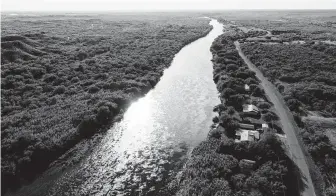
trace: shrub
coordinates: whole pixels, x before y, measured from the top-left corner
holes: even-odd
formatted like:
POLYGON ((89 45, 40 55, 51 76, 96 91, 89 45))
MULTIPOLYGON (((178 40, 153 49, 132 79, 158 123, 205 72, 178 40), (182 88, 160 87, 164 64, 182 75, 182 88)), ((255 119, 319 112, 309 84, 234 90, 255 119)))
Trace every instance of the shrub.
POLYGON ((56 97, 52 97, 52 98, 47 99, 46 103, 49 105, 53 105, 57 103, 57 101, 56 97))
POLYGON ((227 99, 231 96, 237 94, 237 92, 230 88, 226 88, 222 91, 221 96, 221 97, 227 99))
POLYGON ((228 64, 230 65, 226 66, 226 70, 227 72, 234 71, 238 70, 238 66, 234 64, 228 64))
POLYGON ((78 126, 78 132, 81 137, 88 138, 92 136, 100 127, 94 116, 87 116, 89 117, 85 117, 78 126))
POLYGON ((246 79, 245 78, 245 83, 249 85, 254 84, 258 85, 256 84, 260 83, 256 80, 250 77, 246 79))
POLYGON ((300 109, 301 103, 296 99, 291 98, 287 100, 286 99, 286 103, 290 110, 293 111, 299 111, 300 109))
POLYGON ((64 85, 60 85, 62 86, 58 86, 54 89, 53 94, 61 94, 65 93, 66 89, 64 85))
POLYGON ((99 91, 100 89, 95 85, 93 85, 89 87, 88 92, 91 93, 95 93, 99 91))
POLYGON ((259 88, 261 87, 257 87, 253 90, 252 95, 255 96, 263 96, 265 94, 263 89, 259 88))
POLYGON ((31 68, 30 71, 33 76, 35 79, 39 79, 43 77, 42 76, 45 74, 45 70, 41 68, 31 68))
POLYGON ((281 93, 283 93, 285 88, 282 84, 278 84, 280 85, 277 85, 278 91, 281 93))
POLYGON ((53 81, 57 78, 57 76, 53 74, 45 74, 44 77, 43 81, 44 79, 44 81, 49 83, 53 81))
POLYGON ((102 124, 106 124, 110 118, 111 118, 113 114, 110 110, 108 106, 100 106, 98 109, 96 118, 98 122, 102 124))
POLYGON ((213 129, 210 133, 210 137, 217 138, 215 139, 220 139, 221 137, 222 132, 217 129, 213 129))
POLYGON ((82 51, 78 53, 77 56, 77 57, 80 61, 86 59, 88 56, 89 55, 85 52, 82 51))
POLYGON ((214 122, 212 123, 218 123, 219 121, 219 120, 218 116, 214 116, 216 117, 213 117, 212 121, 214 122))
POLYGON ((227 105, 233 106, 237 111, 240 111, 244 108, 242 107, 244 100, 245 100, 243 95, 239 94, 234 95, 230 96, 228 100, 227 101, 227 105))
POLYGON ((236 112, 234 108, 235 107, 230 107, 232 106, 228 107, 227 112, 228 110, 228 114, 232 115, 236 112))
POLYGON ((227 109, 225 105, 221 104, 218 104, 218 105, 214 107, 213 111, 216 112, 221 113, 221 112, 226 110, 227 109))
POLYGON ((297 125, 302 128, 303 126, 304 128, 304 123, 303 123, 300 115, 294 112, 293 115, 293 117, 297 125))
POLYGON ((235 133, 235 131, 239 128, 239 124, 231 117, 227 114, 224 114, 220 116, 220 125, 224 128, 226 132, 228 137, 234 137, 235 133))
POLYGON ((266 114, 263 114, 262 118, 267 122, 271 122, 273 120, 278 120, 278 116, 275 114, 271 112, 267 112, 266 114))
POLYGON ((75 83, 79 82, 79 78, 77 77, 73 77, 71 80, 72 83, 75 83))
POLYGON ((260 102, 262 103, 258 103, 257 106, 258 108, 263 109, 268 109, 272 106, 267 102, 260 102))

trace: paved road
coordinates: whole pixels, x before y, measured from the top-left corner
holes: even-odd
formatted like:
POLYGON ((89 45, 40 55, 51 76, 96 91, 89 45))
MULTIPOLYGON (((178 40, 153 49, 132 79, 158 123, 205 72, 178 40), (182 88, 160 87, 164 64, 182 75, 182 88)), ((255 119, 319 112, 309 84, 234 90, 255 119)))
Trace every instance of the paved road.
POLYGON ((292 115, 285 103, 283 99, 281 94, 277 91, 274 85, 267 80, 259 70, 243 53, 241 49, 238 41, 236 41, 235 44, 239 54, 251 70, 255 71, 257 77, 261 80, 261 84, 265 91, 265 93, 273 104, 278 113, 280 120, 287 138, 288 150, 290 154, 293 161, 294 161, 301 171, 302 179, 305 184, 305 189, 300 193, 304 196, 315 196, 315 192, 313 184, 311 178, 309 170, 304 153, 305 152, 302 146, 302 142, 298 138, 298 133, 299 129, 296 125, 292 115))

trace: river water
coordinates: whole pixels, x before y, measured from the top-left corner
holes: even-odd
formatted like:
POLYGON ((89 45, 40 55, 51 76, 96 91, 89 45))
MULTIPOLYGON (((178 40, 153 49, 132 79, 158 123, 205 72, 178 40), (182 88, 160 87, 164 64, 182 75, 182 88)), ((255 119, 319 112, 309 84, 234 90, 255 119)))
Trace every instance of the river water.
POLYGON ((50 195, 155 195, 157 191, 176 170, 188 156, 189 152, 207 136, 214 114, 212 110, 215 105, 220 103, 217 90, 213 81, 210 47, 214 39, 222 33, 223 26, 215 20, 211 20, 212 30, 207 36, 201 38, 186 46, 177 53, 171 65, 164 73, 156 87, 145 96, 132 104, 125 113, 123 120, 112 127, 91 155, 86 158, 77 168, 68 172, 58 179, 50 191, 50 195))

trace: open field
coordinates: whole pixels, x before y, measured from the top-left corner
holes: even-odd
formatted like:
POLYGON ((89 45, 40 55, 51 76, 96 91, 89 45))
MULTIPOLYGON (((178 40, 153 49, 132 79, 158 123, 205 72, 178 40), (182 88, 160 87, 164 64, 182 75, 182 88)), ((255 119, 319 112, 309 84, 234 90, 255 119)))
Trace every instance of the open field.
POLYGON ((1 61, 1 111, 2 191, 15 187, 22 183, 34 179, 36 175, 46 169, 49 164, 82 140, 90 137, 97 132, 109 128, 113 120, 117 120, 129 103, 147 92, 155 86, 163 72, 170 64, 175 54, 185 45, 206 34, 211 30, 209 20, 177 14, 145 15, 126 15, 82 15, 2 16, 1 61))

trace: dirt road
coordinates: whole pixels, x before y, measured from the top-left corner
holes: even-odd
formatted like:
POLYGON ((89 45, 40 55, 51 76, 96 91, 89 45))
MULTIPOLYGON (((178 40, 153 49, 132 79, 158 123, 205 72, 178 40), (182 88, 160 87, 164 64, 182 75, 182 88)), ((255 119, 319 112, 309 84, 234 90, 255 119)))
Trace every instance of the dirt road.
POLYGON ((241 57, 252 71, 256 72, 256 76, 259 78, 264 89, 266 94, 271 102, 273 103, 275 108, 278 113, 284 132, 286 135, 288 147, 289 154, 290 154, 293 161, 294 161, 301 171, 302 180, 305 183, 304 190, 300 193, 304 196, 316 196, 313 184, 311 178, 305 155, 306 152, 303 147, 302 141, 298 139, 298 135, 299 129, 296 124, 291 113, 285 103, 281 95, 273 84, 267 80, 259 70, 243 53, 241 49, 238 41, 236 41, 235 45, 238 52, 241 57))

